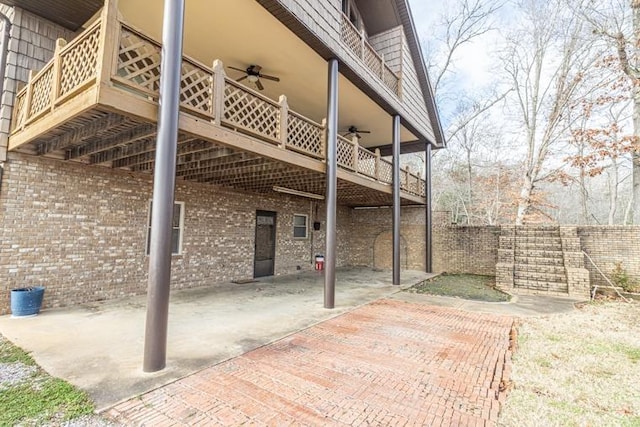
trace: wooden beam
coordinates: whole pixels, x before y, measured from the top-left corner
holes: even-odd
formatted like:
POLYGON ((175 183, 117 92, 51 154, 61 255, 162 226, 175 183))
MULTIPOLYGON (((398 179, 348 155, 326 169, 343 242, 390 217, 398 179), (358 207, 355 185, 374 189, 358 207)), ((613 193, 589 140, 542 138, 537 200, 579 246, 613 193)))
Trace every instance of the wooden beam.
MULTIPOLYGON (((154 165, 155 157, 155 139, 147 141, 141 141, 140 144, 145 143, 144 146, 145 150, 140 150, 139 154, 135 154, 114 160, 112 164, 113 169, 114 168, 130 167, 144 165, 146 166, 138 169, 138 171, 147 170, 152 170, 154 165)), ((197 140, 194 141, 192 137, 185 135, 180 135, 178 142, 179 146, 178 147, 177 156, 185 155, 200 151, 210 150, 213 145, 209 141, 197 140)))
POLYGON ((36 151, 38 155, 42 155, 69 147, 97 134, 111 127, 121 124, 127 120, 125 116, 108 113, 106 115, 87 124, 78 128, 72 129, 58 136, 52 138, 44 142, 39 144, 36 151))
MULTIPOLYGON (((87 156, 111 149, 118 148, 123 145, 143 139, 155 136, 156 132, 156 124, 143 124, 138 126, 128 129, 113 136, 103 139, 96 139, 85 144, 70 148, 67 152, 66 158, 69 160, 87 156)), ((103 163, 94 161, 91 163, 103 163)))

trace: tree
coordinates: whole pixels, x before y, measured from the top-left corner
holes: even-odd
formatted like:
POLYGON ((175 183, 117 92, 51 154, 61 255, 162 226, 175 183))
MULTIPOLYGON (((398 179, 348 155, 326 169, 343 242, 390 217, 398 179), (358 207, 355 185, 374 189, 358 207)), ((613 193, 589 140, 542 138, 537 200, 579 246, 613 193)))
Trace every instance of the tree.
POLYGON ((507 76, 514 89, 514 93, 510 99, 516 107, 514 118, 522 130, 521 137, 526 152, 516 217, 516 224, 523 224, 529 215, 536 211, 543 200, 535 191, 540 183, 554 176, 561 165, 548 165, 549 158, 558 152, 568 137, 571 124, 570 110, 589 89, 585 82, 584 70, 591 68, 596 58, 586 32, 584 22, 569 10, 561 0, 522 0, 517 3, 521 25, 508 38, 508 45, 502 58, 507 76))
MULTIPOLYGON (((581 17, 592 27, 593 33, 599 36, 608 43, 609 51, 604 60, 623 74, 627 81, 625 86, 633 105, 633 136, 636 142, 640 137, 640 0, 628 0, 628 2, 605 0, 592 0, 579 10, 581 17)), ((640 224, 640 150, 636 149, 632 153, 632 187, 630 208, 631 222, 635 224, 640 224)))

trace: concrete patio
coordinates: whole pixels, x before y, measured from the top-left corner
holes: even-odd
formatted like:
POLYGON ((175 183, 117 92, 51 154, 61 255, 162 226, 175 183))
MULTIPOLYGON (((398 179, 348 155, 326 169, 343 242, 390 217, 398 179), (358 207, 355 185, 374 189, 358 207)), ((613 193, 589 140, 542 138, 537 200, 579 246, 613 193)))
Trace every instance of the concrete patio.
MULTIPOLYGON (((366 303, 399 292, 399 287, 391 286, 391 272, 362 268, 342 268, 337 271, 336 308, 330 311, 323 308, 323 274, 316 272, 264 279, 248 284, 227 284, 172 292, 170 306, 167 368, 157 374, 142 373, 143 338, 146 307, 146 296, 140 296, 64 309, 46 310, 36 317, 22 318, 0 317, 0 333, 33 355, 38 364, 54 376, 63 378, 89 392, 99 410, 122 400, 150 390, 187 375, 249 351, 366 303)), ((433 275, 417 271, 402 271, 402 287, 413 285, 433 275)))

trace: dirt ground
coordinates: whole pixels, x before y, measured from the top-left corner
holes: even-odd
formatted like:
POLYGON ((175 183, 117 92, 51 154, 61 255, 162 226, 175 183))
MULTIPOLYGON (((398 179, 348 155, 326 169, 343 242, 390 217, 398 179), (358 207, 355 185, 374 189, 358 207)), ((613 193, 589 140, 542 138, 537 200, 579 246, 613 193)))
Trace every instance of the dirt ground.
POLYGON ((636 302, 630 304, 619 302, 596 302, 585 304, 574 312, 524 320, 519 328, 518 347, 514 355, 509 395, 499 417, 499 425, 508 426, 640 426, 640 304, 636 302))

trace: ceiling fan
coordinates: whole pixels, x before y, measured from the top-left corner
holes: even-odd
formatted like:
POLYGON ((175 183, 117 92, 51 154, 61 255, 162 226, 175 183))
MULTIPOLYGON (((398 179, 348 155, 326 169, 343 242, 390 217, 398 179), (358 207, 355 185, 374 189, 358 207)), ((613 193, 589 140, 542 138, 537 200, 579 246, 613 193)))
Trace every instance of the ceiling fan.
POLYGON ((228 66, 228 68, 245 73, 245 75, 235 80, 239 82, 246 79, 250 82, 255 84, 258 89, 263 91, 264 87, 260 79, 265 79, 274 81, 279 83, 280 79, 277 77, 261 73, 262 67, 256 64, 251 64, 245 69, 243 69, 231 66, 228 66))
POLYGON ((359 139, 362 138, 362 134, 369 134, 372 132, 368 130, 359 130, 356 126, 352 125, 351 125, 344 134, 345 137, 350 136, 348 135, 354 136, 359 139))

